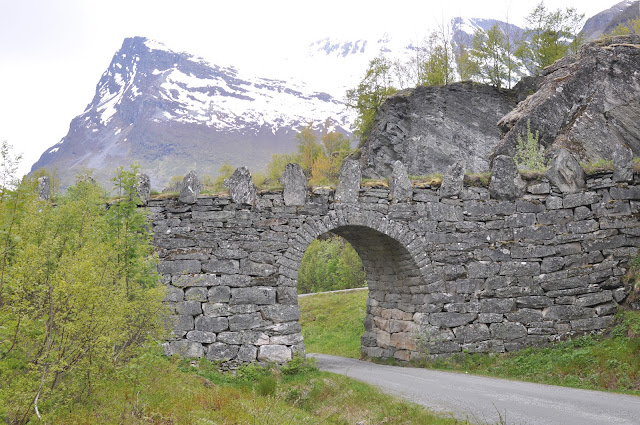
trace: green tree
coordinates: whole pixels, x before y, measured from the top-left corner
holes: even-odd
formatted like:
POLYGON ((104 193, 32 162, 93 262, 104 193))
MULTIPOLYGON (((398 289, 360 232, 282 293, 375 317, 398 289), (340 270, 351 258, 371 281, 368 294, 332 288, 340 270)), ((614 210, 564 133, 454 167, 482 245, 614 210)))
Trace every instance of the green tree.
POLYGON ((150 243, 149 228, 133 187, 124 187, 135 180, 136 169, 122 171, 115 182, 123 198, 106 209, 105 191, 89 178, 82 178, 63 195, 58 197, 56 205, 38 199, 35 190, 36 182, 28 179, 4 194, 0 201, 0 230, 3 236, 0 250, 3 254, 0 288, 0 416, 11 423, 20 424, 27 423, 33 415, 40 416, 73 400, 80 400, 89 395, 96 382, 126 363, 149 336, 161 337, 163 333, 162 302, 164 288, 160 285, 150 243))
POLYGON ((224 180, 229 178, 234 173, 235 169, 233 166, 225 162, 219 169, 218 173, 213 181, 212 189, 217 192, 224 191, 224 180))
POLYGON ((455 58, 453 52, 453 47, 450 42, 451 38, 451 31, 450 26, 442 24, 437 30, 432 32, 426 41, 426 56, 423 63, 420 66, 420 72, 418 78, 418 85, 439 86, 449 84, 455 80, 455 58))
POLYGON ((298 278, 298 293, 305 293, 362 287, 366 285, 366 277, 362 263, 358 255, 351 245, 344 239, 338 236, 333 236, 323 240, 317 239, 310 244, 306 251, 300 266, 298 278))
POLYGON ((505 37, 502 31, 496 23, 487 31, 480 29, 475 32, 472 44, 473 48, 471 54, 478 65, 477 70, 478 74, 482 81, 501 89, 504 80, 508 79, 507 58, 508 54, 505 48, 505 37))
POLYGON ((537 75, 543 69, 569 53, 575 53, 583 41, 579 32, 584 15, 578 13, 575 8, 568 8, 563 11, 559 9, 553 11, 549 10, 541 1, 526 18, 529 29, 525 32, 523 40, 519 45, 516 54, 532 75, 537 75))
POLYGON ((313 123, 309 123, 299 131, 296 137, 298 154, 303 171, 309 176, 311 173, 314 161, 322 154, 322 147, 318 142, 318 138, 313 129, 313 123))
POLYGON ((346 94, 346 105, 356 111, 357 116, 353 126, 353 135, 360 140, 360 146, 364 143, 370 135, 377 112, 384 101, 387 97, 397 92, 397 89, 392 86, 392 64, 388 59, 381 55, 371 60, 365 75, 356 88, 349 89, 346 94))
POLYGON ((632 31, 630 27, 621 23, 618 24, 618 25, 607 34, 607 36, 613 36, 626 35, 632 33, 632 31))

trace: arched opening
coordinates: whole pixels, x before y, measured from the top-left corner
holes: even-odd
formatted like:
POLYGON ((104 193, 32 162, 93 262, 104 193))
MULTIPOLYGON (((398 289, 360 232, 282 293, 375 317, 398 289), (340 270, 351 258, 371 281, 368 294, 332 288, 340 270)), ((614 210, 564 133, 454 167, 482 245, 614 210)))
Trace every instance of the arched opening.
MULTIPOLYGON (((393 357, 407 361, 415 350, 414 322, 413 317, 417 306, 423 303, 415 298, 415 287, 421 285, 420 271, 409 251, 397 240, 381 232, 369 227, 360 225, 344 225, 332 229, 328 233, 340 236, 351 244, 361 259, 367 283, 368 292, 361 331, 360 342, 362 355, 370 357, 393 357)), ((305 302, 300 302, 303 309, 303 335, 305 332, 305 302)), ((326 232, 317 238, 329 238, 326 232)), ((308 352, 313 352, 313 347, 307 347, 308 352)), ((339 295, 334 302, 340 302, 339 295)), ((354 315, 359 309, 354 308, 354 315)))

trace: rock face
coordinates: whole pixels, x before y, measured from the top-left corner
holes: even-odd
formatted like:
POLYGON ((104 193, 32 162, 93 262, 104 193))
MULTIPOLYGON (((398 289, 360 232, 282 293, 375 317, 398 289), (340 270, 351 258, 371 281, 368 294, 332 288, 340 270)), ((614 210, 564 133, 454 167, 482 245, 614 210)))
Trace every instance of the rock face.
POLYGON ((371 135, 362 148, 361 161, 364 178, 385 178, 391 176, 393 162, 399 160, 405 165, 410 175, 422 175, 445 171, 447 167, 464 158, 468 170, 474 172, 489 170, 488 156, 500 140, 500 132, 495 123, 515 106, 516 102, 513 92, 479 84, 465 83, 456 83, 443 87, 419 87, 402 91, 391 97, 383 104, 378 114, 371 135))
POLYGON ((224 181, 224 187, 228 188, 233 201, 239 204, 246 204, 253 205, 257 195, 257 190, 252 181, 252 177, 247 167, 239 167, 234 172, 231 177, 230 177, 224 181))
POLYGON ((305 204, 307 191, 307 181, 301 166, 296 163, 290 163, 286 165, 281 181, 284 188, 283 192, 284 202, 286 206, 300 206, 305 204))
POLYGON ((635 1, 623 0, 610 8, 599 13, 587 19, 580 33, 586 40, 595 40, 603 34, 609 33, 619 24, 624 24, 633 19, 640 17, 640 1, 635 1))
POLYGON ((614 147, 619 144, 628 145, 636 155, 640 154, 640 36, 628 35, 590 43, 582 47, 578 55, 566 57, 542 71, 538 90, 501 119, 498 124, 504 134, 503 139, 496 148, 492 156, 514 154, 518 135, 526 133, 527 122, 530 122, 532 131, 540 131, 540 143, 547 147, 548 156, 563 147, 581 160, 611 159, 614 147))
POLYGON ((335 194, 335 200, 338 202, 349 203, 353 203, 357 201, 361 181, 362 177, 360 165, 357 160, 349 159, 345 159, 341 167, 339 179, 335 194))
POLYGON ((495 158, 491 173, 491 177, 489 187, 489 192, 492 198, 500 200, 512 200, 522 195, 526 188, 526 184, 522 179, 512 157, 501 155, 495 158))
POLYGON ((585 188, 586 177, 584 172, 577 160, 565 149, 560 149, 551 164, 551 167, 544 174, 549 180, 555 186, 563 193, 574 193, 585 188))

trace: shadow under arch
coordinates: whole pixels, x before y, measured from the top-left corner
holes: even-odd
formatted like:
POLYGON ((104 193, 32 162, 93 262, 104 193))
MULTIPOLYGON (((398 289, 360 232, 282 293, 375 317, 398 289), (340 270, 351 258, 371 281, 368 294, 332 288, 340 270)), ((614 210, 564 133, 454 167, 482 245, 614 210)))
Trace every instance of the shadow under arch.
POLYGON ((416 325, 413 319, 416 312, 416 305, 422 304, 423 294, 419 295, 415 288, 424 285, 421 265, 428 262, 423 243, 408 226, 388 219, 381 214, 341 205, 338 211, 332 211, 319 222, 309 222, 302 225, 294 239, 297 243, 284 255, 291 260, 287 265, 296 269, 286 272, 293 280, 292 284, 297 285, 297 272, 307 247, 317 238, 327 234, 336 234, 347 240, 354 248, 362 260, 369 290, 365 322, 365 332, 361 338, 361 353, 369 357, 389 358, 394 357, 401 360, 409 360, 415 349, 415 333, 416 325))

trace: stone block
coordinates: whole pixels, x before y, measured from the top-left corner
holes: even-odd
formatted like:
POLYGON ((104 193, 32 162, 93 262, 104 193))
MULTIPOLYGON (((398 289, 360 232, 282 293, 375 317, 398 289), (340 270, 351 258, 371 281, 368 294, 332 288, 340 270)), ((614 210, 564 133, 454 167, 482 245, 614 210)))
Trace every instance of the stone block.
POLYGON ((480 300, 480 311, 483 313, 507 313, 515 310, 516 306, 516 302, 514 299, 505 298, 501 299, 486 299, 480 300))
POLYGON ((482 278, 486 278, 494 276, 498 274, 500 269, 500 265, 494 262, 490 261, 478 261, 476 262, 471 262, 467 264, 467 272, 470 279, 482 278))
POLYGON ((237 314, 229 316, 229 330, 234 331, 252 329, 259 328, 262 324, 262 318, 261 314, 256 312, 257 313, 237 314))
POLYGON ((184 299, 187 301, 206 302, 208 298, 207 297, 207 289, 203 287, 189 287, 184 292, 184 299))
POLYGON ((276 291, 274 288, 264 287, 252 287, 248 288, 235 288, 231 289, 231 297, 229 301, 230 305, 237 304, 253 304, 258 305, 275 304, 276 300, 276 291))
POLYGON ((551 167, 544 174, 549 180, 553 186, 557 187, 562 193, 575 193, 586 188, 586 176, 582 168, 579 163, 567 149, 559 149, 557 153, 554 157, 551 163, 551 167))
POLYGON ((552 256, 556 254, 556 249, 554 246, 544 245, 526 245, 528 246, 518 247, 518 246, 511 248, 511 258, 516 259, 539 258, 552 256))
POLYGON ((216 342, 216 334, 211 332, 207 332, 198 330, 194 330, 188 332, 186 336, 187 340, 193 341, 206 344, 216 342))
POLYGON ((360 163, 356 160, 352 159, 346 159, 341 166, 339 180, 335 193, 334 198, 336 202, 345 203, 356 203, 358 199, 360 187, 360 183, 362 179, 360 163))
POLYGON ((283 192, 284 204, 287 206, 304 206, 306 201, 307 191, 307 180, 301 166, 296 163, 290 163, 285 166, 285 169, 281 179, 283 186, 283 192))
POLYGON ((276 323, 279 323, 299 320, 300 316, 300 307, 297 305, 279 305, 266 305, 261 308, 262 314, 264 315, 265 319, 270 320, 276 323))
POLYGON ((500 275, 509 276, 534 276, 540 274, 540 263, 533 261, 508 261, 501 264, 500 275))
POLYGON ((540 272, 544 274, 545 273, 549 273, 558 271, 562 269, 565 263, 565 259, 562 257, 547 257, 542 260, 540 272))
POLYGON ((236 345, 229 345, 224 343, 216 342, 208 346, 206 358, 211 361, 225 361, 233 359, 238 354, 240 347, 236 345))
POLYGON ((278 364, 282 364, 288 362, 292 357, 292 353, 290 348, 286 346, 282 345, 264 345, 259 348, 257 359, 260 361, 269 362, 273 362, 278 364))
POLYGON ((396 201, 407 201, 412 199, 413 195, 413 190, 412 185, 408 177, 407 171, 404 165, 399 161, 395 161, 392 165, 392 173, 389 179, 389 186, 392 199, 396 201))
POLYGON ((505 316, 501 313, 479 313, 478 316, 478 322, 487 324, 488 323, 499 323, 503 321, 505 316))
POLYGON ((429 318, 429 322, 431 325, 451 328, 461 326, 474 321, 477 317, 477 313, 452 313, 447 312, 443 313, 434 313, 430 314, 429 318))
POLYGON ((176 303, 175 308, 177 313, 181 315, 190 315, 194 316, 202 314, 202 310, 201 303, 197 301, 184 301, 176 303))
POLYGON ((495 323, 490 325, 491 337, 497 339, 505 341, 512 341, 517 339, 522 338, 527 336, 527 331, 526 327, 520 324, 516 323, 495 323))
POLYGON ((202 303, 202 307, 204 315, 214 317, 220 317, 229 316, 230 314, 229 308, 228 304, 218 303, 202 303))
POLYGON ((588 307, 608 302, 613 299, 611 291, 607 290, 603 290, 605 291, 595 293, 587 294, 579 296, 576 300, 576 306, 581 307, 588 307))
POLYGON ((176 302, 183 301, 184 299, 184 293, 183 289, 174 287, 170 285, 165 288, 167 289, 166 290, 164 300, 166 302, 176 302))
POLYGON ((614 168, 613 179, 614 182, 628 182, 633 180, 633 154, 630 147, 617 142, 613 147, 611 154, 612 156, 614 168))
POLYGON ((202 188, 202 184, 201 184, 195 171, 190 171, 183 179, 181 191, 179 197, 179 201, 185 204, 195 204, 198 196, 202 188))
POLYGON ((573 305, 554 305, 543 309, 543 315, 546 320, 555 320, 566 321, 579 319, 592 318, 595 312, 593 308, 581 307, 573 305))
POLYGON ((553 304, 552 299, 546 296, 524 296, 516 298, 516 304, 518 308, 523 308, 527 309, 532 308, 542 308, 547 307, 553 304))
POLYGON ((247 167, 239 167, 234 172, 231 177, 225 180, 223 186, 229 189, 230 194, 232 201, 238 204, 243 204, 254 205, 257 198, 257 191, 255 186, 253 183, 251 175, 247 167))
POLYGON ((512 158, 504 155, 498 155, 493 160, 493 165, 491 171, 491 176, 489 184, 489 192, 492 199, 503 200, 513 200, 522 195, 526 188, 526 184, 522 179, 516 166, 512 158))
POLYGON ((199 316, 195 318, 195 330, 202 331, 212 333, 219 333, 225 331, 229 329, 229 322, 227 317, 219 317, 199 316))
POLYGON ((444 173, 439 191, 439 195, 444 198, 448 198, 460 195, 464 188, 463 186, 463 182, 466 169, 466 165, 463 160, 459 160, 447 168, 446 172, 444 173))
POLYGON ((257 356, 258 348, 252 345, 242 345, 239 349, 237 355, 237 359, 242 362, 256 362, 257 356))
POLYGON ((184 340, 179 340, 177 341, 171 341, 168 343, 169 349, 167 350, 169 355, 179 355, 186 358, 196 358, 203 357, 204 353, 204 347, 199 343, 194 341, 184 340))
POLYGON ((543 321, 542 311, 528 308, 521 308, 514 312, 508 313, 505 315, 508 321, 513 322, 517 322, 526 325, 530 325, 531 323, 543 321))
POLYGON ((227 260, 213 259, 202 265, 202 269, 205 273, 224 274, 237 274, 239 271, 239 260, 227 260))
POLYGON ((278 335, 270 337, 270 344, 275 345, 286 345, 290 346, 302 343, 303 340, 302 335, 298 333, 299 334, 278 335))
POLYGON ((490 334, 489 329, 487 325, 482 323, 477 324, 471 324, 454 328, 454 332, 456 339, 462 343, 468 343, 482 341, 490 339, 490 334))
POLYGON ((571 320, 570 324, 572 329, 572 330, 581 331, 600 330, 605 329, 609 327, 613 324, 614 318, 613 316, 606 316, 604 317, 598 317, 582 319, 575 320, 571 320))
POLYGON ((535 195, 547 194, 550 193, 551 188, 549 183, 547 182, 533 182, 528 184, 527 191, 528 192, 535 195))
POLYGON ((174 333, 180 333, 185 331, 194 330, 194 320, 193 316, 189 315, 176 315, 168 317, 174 333))
POLYGON ((173 261, 160 261, 158 265, 158 272, 161 274, 167 274, 176 275, 192 273, 200 273, 202 268, 200 261, 196 260, 177 260, 173 261))
POLYGON ((231 295, 231 289, 227 286, 218 286, 209 288, 207 295, 209 303, 228 303, 230 299, 231 295))
POLYGON ((601 197, 595 192, 580 192, 578 193, 570 193, 565 195, 563 201, 563 208, 574 208, 580 206, 591 205, 600 202, 601 197))
POLYGON ((504 341, 493 339, 481 341, 462 345, 462 349, 467 352, 476 353, 501 353, 505 351, 505 346, 504 341))

